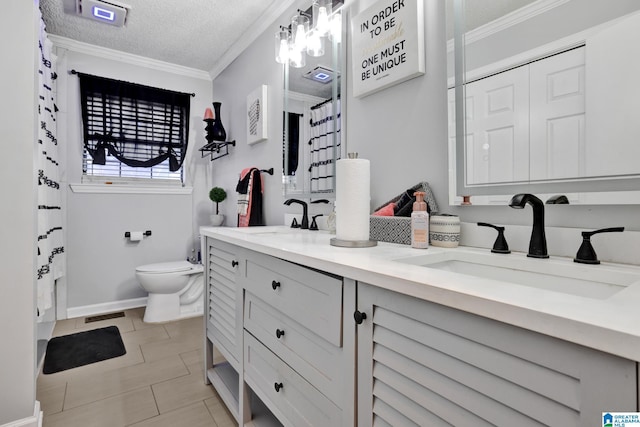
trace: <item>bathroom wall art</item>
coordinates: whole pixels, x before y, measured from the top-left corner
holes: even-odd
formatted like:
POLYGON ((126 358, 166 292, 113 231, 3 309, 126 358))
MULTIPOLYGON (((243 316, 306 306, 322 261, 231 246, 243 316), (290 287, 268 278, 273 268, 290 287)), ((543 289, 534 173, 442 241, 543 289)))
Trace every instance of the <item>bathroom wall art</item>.
POLYGON ((380 0, 373 5, 360 13, 351 20, 353 83, 353 93, 355 97, 362 97, 387 88, 396 84, 424 74, 425 66, 424 37, 424 0, 380 0))
POLYGON ((253 91, 247 96, 247 116, 246 120, 247 142, 248 144, 252 144, 268 139, 267 101, 268 85, 262 85, 253 91))

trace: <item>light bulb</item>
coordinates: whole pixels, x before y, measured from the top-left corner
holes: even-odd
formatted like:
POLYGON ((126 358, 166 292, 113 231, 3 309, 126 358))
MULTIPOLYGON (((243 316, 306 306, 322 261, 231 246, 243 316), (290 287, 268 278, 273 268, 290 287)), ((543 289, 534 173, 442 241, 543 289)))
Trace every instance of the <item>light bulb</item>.
POLYGON ((330 23, 331 29, 330 34, 332 39, 337 43, 341 43, 342 33, 342 17, 340 12, 336 12, 333 16, 330 23))
POLYGON ((280 43, 279 53, 277 62, 282 63, 286 63, 288 56, 289 49, 288 44, 286 40, 281 40, 280 43))
POLYGON ((322 37, 326 36, 330 30, 329 19, 332 13, 333 7, 333 0, 314 0, 312 4, 313 23, 314 29, 319 32, 319 36, 322 37))
POLYGON ((287 63, 289 54, 289 41, 290 39, 288 30, 282 30, 275 33, 275 56, 276 62, 283 64, 287 63))
POLYGON ((319 7, 317 20, 316 27, 316 31, 318 31, 320 36, 324 36, 328 33, 330 29, 329 24, 329 20, 326 7, 319 7))
POLYGON ((300 23, 297 27, 295 42, 294 42, 297 49, 300 50, 304 49, 306 45, 306 39, 305 35, 304 26, 300 23))

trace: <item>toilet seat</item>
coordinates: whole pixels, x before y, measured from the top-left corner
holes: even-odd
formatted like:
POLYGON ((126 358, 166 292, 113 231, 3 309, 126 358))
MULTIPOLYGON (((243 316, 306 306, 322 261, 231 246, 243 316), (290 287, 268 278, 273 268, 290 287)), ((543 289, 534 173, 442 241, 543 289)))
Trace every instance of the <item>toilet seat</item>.
POLYGON ((185 271, 192 269, 195 266, 187 261, 175 261, 173 262, 157 263, 138 266, 135 271, 146 273, 171 273, 185 271))

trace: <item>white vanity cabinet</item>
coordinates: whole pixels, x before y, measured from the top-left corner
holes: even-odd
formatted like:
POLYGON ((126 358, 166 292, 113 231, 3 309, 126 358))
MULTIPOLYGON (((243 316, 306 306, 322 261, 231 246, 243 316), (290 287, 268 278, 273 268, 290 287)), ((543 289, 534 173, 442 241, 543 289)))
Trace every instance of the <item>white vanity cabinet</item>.
MULTIPOLYGON (((207 295, 205 319, 206 334, 205 359, 207 378, 214 386, 225 403, 240 424, 255 426, 269 425, 302 426, 352 426, 354 422, 354 324, 349 322, 351 351, 344 351, 344 286, 342 277, 318 271, 215 239, 208 236, 204 239, 207 295), (226 360, 220 361, 219 354, 226 360)), ((355 282, 349 281, 348 287, 351 291, 350 306, 355 304, 355 282)), ((350 309, 346 315, 350 317, 354 310, 350 309)))
POLYGON ((212 383, 233 415, 238 419, 239 407, 239 379, 238 372, 241 372, 242 350, 242 288, 238 283, 241 270, 241 264, 245 262, 241 255, 242 251, 239 247, 207 237, 203 242, 203 246, 205 273, 205 328, 206 332, 205 345, 205 365, 206 379, 212 383))
MULTIPOLYGON (((484 317, 456 308, 478 302, 461 293, 440 293, 442 289, 408 280, 411 266, 380 273, 371 271, 374 258, 363 257, 370 263, 340 263, 325 238, 317 236, 305 251, 302 244, 261 238, 234 238, 239 232, 214 231, 204 240, 208 305, 206 315, 206 358, 207 376, 241 426, 426 426, 430 425, 481 426, 581 426, 601 425, 603 412, 638 412, 638 363, 620 356, 620 348, 606 350, 616 343, 602 326, 587 328, 573 317, 565 320, 545 314, 487 298, 482 301, 495 310, 484 317), (599 338, 581 346, 552 336, 553 328, 569 326, 578 343, 586 332, 599 338), (531 329, 549 330, 547 335, 489 318, 502 319, 506 313, 520 315, 537 323, 531 329), (451 306, 430 302, 445 295, 451 306), (216 349, 227 361, 214 364, 216 349)), ((380 244, 378 250, 398 256, 403 249, 380 244)), ((597 312, 593 317, 599 321, 605 313, 597 312)))
POLYGON ((516 327, 358 282, 357 293, 357 309, 367 316, 357 328, 357 353, 358 426, 382 425, 403 426, 425 425, 486 426, 579 426, 601 425, 603 411, 637 411, 636 363, 631 361, 516 327))
POLYGON ((245 275, 241 279, 245 290, 244 305, 244 380, 284 425, 299 427, 306 426, 332 426, 351 425, 343 421, 342 405, 350 401, 347 397, 348 383, 346 373, 349 365, 342 347, 343 278, 321 272, 252 251, 247 255, 245 275))

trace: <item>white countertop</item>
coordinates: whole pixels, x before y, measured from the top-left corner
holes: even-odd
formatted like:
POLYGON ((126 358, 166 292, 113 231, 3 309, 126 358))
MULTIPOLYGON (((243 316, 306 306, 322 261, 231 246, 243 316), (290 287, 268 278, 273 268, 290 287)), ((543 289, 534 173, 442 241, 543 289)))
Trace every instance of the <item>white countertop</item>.
MULTIPOLYGON (((598 299, 492 280, 399 262, 394 260, 428 254, 440 254, 450 251, 465 251, 487 253, 488 249, 462 247, 451 249, 432 247, 428 249, 414 249, 409 246, 382 242, 372 248, 342 248, 329 245, 329 239, 334 236, 325 231, 298 230, 283 226, 241 228, 215 227, 200 227, 201 234, 259 252, 397 292, 475 314, 640 362, 640 279, 609 298, 598 299)), ((579 265, 586 271, 609 268, 640 275, 640 267, 603 263, 599 265, 579 265)), ((572 262, 570 258, 553 257, 533 261, 539 262, 541 272, 554 263, 572 262)), ((500 257, 526 258, 525 254, 494 255, 500 257)))

